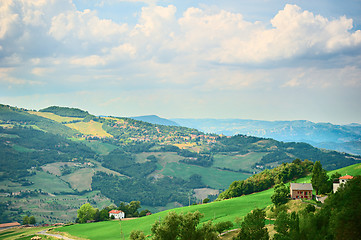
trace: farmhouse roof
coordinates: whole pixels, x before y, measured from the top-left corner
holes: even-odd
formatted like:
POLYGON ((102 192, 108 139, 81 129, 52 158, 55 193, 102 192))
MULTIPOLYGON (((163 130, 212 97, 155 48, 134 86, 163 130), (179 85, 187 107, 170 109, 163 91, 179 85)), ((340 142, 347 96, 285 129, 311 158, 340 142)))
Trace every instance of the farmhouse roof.
POLYGON ((353 179, 353 176, 349 175, 346 175, 339 178, 340 179, 345 179, 350 180, 348 179, 353 179))
POLYGON ((119 213, 124 211, 119 210, 111 210, 109 213, 119 214, 119 213))
POLYGON ((11 222, 13 223, 8 223, 0 224, 0 228, 5 228, 9 227, 20 226, 21 224, 17 222, 11 222))
POLYGON ((291 189, 294 190, 311 190, 312 192, 313 188, 311 183, 291 183, 290 186, 291 189))

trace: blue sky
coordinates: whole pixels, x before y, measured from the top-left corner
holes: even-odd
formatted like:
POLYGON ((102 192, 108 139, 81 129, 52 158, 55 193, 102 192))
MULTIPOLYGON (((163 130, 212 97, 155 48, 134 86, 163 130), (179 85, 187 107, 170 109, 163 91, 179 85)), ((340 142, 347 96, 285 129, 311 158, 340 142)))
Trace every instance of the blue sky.
POLYGON ((132 116, 154 114, 167 118, 241 118, 267 120, 292 120, 299 119, 340 124, 356 122, 361 123, 361 0, 279 1, 264 0, 242 1, 208 1, 106 0, 102 1, 88 0, 46 0, 8 1, 0 1, 0 103, 32 109, 39 109, 52 105, 79 107, 97 115, 132 116))

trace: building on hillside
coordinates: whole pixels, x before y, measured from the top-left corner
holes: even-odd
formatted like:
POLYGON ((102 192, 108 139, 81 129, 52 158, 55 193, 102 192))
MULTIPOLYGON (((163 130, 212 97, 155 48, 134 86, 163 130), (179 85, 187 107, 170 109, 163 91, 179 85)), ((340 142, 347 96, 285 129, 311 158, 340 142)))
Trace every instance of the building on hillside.
POLYGON ((334 181, 333 184, 333 193, 335 193, 337 191, 341 184, 344 184, 349 180, 353 179, 353 176, 349 175, 346 175, 341 177, 337 180, 339 181, 334 181))
POLYGON ((121 219, 125 218, 125 213, 123 211, 119 210, 111 210, 109 213, 109 217, 110 219, 113 215, 114 217, 114 219, 121 219))
POLYGON ((291 183, 290 186, 290 191, 291 199, 312 199, 312 194, 313 188, 311 183, 291 183))

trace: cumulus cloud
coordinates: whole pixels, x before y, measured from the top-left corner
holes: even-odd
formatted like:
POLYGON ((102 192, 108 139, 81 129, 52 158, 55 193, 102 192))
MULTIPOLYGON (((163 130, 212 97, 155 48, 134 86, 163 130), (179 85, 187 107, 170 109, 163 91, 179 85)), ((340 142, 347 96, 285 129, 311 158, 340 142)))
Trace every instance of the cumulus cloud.
POLYGON ((103 88, 110 84, 100 84, 102 78, 116 88, 130 90, 134 88, 173 89, 192 90, 195 94, 201 92, 239 92, 245 89, 257 89, 261 91, 270 91, 276 88, 286 90, 305 88, 328 88, 332 86, 360 88, 360 60, 355 63, 355 49, 361 48, 361 30, 353 30, 353 21, 346 16, 329 18, 304 10, 297 6, 287 4, 268 21, 251 22, 244 17, 241 12, 232 12, 219 8, 203 6, 193 7, 181 11, 174 5, 157 6, 158 1, 141 1, 149 4, 143 6, 136 15, 136 23, 132 24, 103 18, 96 10, 85 9, 79 10, 71 0, 23 0, 13 1, 0 1, 0 68, 11 68, 15 70, 3 72, 2 82, 11 85, 36 83, 35 78, 39 79, 56 89, 71 89, 65 84, 75 81, 82 83, 74 86, 81 88, 103 88), (334 67, 326 66, 333 60, 334 67))
POLYGON ((113 42, 117 42, 124 32, 127 31, 127 24, 119 25, 108 19, 101 19, 97 16, 95 11, 92 11, 88 9, 83 10, 85 11, 69 11, 58 15, 53 17, 51 22, 51 26, 49 30, 49 34, 59 41, 69 44, 75 44, 71 41, 75 41, 80 40, 83 44, 91 42, 103 42, 108 44, 113 42))

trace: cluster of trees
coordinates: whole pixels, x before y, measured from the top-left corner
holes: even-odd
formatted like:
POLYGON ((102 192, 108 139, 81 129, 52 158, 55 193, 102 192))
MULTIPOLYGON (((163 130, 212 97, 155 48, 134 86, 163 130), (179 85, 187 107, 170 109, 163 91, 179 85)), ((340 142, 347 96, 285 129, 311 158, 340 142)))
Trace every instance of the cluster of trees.
POLYGON ((152 213, 147 209, 143 210, 139 212, 140 207, 141 209, 140 201, 131 201, 129 204, 122 201, 117 209, 118 210, 120 210, 124 212, 126 217, 142 217, 147 215, 147 213, 152 213))
POLYGON ((84 204, 78 209, 76 222, 81 223, 85 223, 91 221, 97 222, 100 221, 105 221, 109 220, 109 211, 114 210, 120 210, 124 212, 126 217, 142 217, 148 215, 146 214, 151 212, 147 209, 143 210, 139 212, 141 205, 139 201, 133 201, 129 203, 121 202, 119 206, 111 205, 106 207, 101 210, 97 209, 99 208, 94 208, 90 203, 86 203, 84 204))
POLYGON ((39 110, 39 112, 48 112, 53 113, 59 116, 68 117, 76 117, 83 118, 89 116, 90 114, 86 111, 76 108, 63 107, 55 106, 51 106, 44 109, 39 110))
POLYGON ((23 225, 28 225, 28 224, 32 225, 36 224, 36 220, 34 216, 29 216, 31 217, 27 216, 24 216, 23 219, 23 225))
POLYGON ((260 173, 254 175, 245 180, 234 181, 227 190, 223 192, 218 196, 218 200, 221 200, 236 197, 261 191, 265 190, 272 187, 273 185, 291 180, 297 178, 305 176, 312 170, 313 163, 307 160, 302 161, 297 159, 290 163, 284 163, 278 167, 271 170, 266 169, 260 173))
POLYGON ((121 149, 116 149, 110 153, 106 156, 105 156, 102 164, 103 166, 123 174, 134 177, 141 178, 145 177, 157 169, 157 161, 155 158, 147 159, 150 160, 143 163, 137 163, 133 154, 126 152, 121 149))
MULTIPOLYGON (((230 229, 234 225, 229 221, 225 222, 221 222, 214 224, 210 221, 199 226, 200 220, 203 216, 199 211, 194 212, 182 213, 178 214, 172 210, 164 219, 157 221, 152 225, 151 229, 152 233, 151 235, 153 240, 212 240, 219 239, 218 234, 225 230, 230 229)), ((131 233, 130 238, 132 240, 141 240, 145 239, 144 233, 138 230, 136 230, 131 233)))
POLYGON ((83 204, 77 212, 77 217, 76 222, 79 223, 85 223, 89 221, 96 221, 94 222, 100 221, 104 221, 109 220, 109 211, 112 210, 108 208, 110 207, 102 208, 104 209, 100 210, 97 208, 91 207, 93 206, 89 203, 85 203, 87 204, 83 204))
MULTIPOLYGON (((92 179, 92 190, 100 190, 102 194, 116 202, 130 202, 136 200, 141 201, 144 205, 153 206, 164 206, 170 202, 178 202, 184 205, 187 205, 189 200, 188 195, 191 190, 196 187, 204 187, 201 181, 201 177, 198 175, 191 176, 189 180, 187 181, 180 178, 172 177, 174 178, 166 177, 151 181, 146 178, 126 178, 108 174, 101 172, 97 172, 92 179)), ((190 201, 195 202, 193 198, 190 201)))
POLYGON ((357 176, 338 189, 337 193, 330 194, 320 210, 316 210, 314 206, 310 205, 304 210, 297 213, 296 212, 288 213, 286 211, 282 211, 279 213, 275 222, 275 229, 277 232, 274 237, 274 239, 310 239, 314 240, 333 239, 359 239, 361 235, 361 200, 361 176, 357 176))

